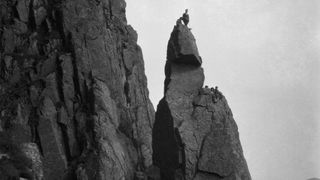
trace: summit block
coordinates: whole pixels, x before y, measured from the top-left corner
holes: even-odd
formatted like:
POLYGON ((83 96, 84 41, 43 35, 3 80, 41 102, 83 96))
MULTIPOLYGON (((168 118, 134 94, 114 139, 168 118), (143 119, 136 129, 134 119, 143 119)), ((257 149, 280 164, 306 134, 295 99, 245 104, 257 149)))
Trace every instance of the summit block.
POLYGON ((199 54, 195 39, 193 35, 188 27, 182 24, 177 24, 174 28, 169 41, 168 43, 167 56, 167 60, 173 62, 187 64, 198 66, 201 66, 202 62, 202 60, 199 54))

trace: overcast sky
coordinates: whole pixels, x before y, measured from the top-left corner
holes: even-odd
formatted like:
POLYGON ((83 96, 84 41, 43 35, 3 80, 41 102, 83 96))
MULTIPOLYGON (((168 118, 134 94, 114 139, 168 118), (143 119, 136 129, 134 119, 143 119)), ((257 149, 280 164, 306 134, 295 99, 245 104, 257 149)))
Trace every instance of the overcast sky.
POLYGON ((320 0, 177 0, 127 0, 127 21, 137 30, 139 37, 138 42, 143 51, 150 98, 155 108, 163 95, 164 70, 167 42, 177 18, 181 16, 185 8, 189 8, 190 20, 190 26, 197 41, 198 48, 203 60, 203 66, 206 78, 205 84, 211 86, 218 86, 226 97, 239 127, 240 138, 253 180, 305 180, 312 177, 320 177, 320 15, 320 0))

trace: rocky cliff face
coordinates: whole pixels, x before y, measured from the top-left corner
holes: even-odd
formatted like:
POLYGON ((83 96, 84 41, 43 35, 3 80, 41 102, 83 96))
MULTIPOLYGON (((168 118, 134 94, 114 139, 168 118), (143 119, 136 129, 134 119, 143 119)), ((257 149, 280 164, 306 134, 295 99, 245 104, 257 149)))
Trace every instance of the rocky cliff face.
POLYGON ((131 26, 127 25, 125 14, 125 2, 121 0, 70 0, 66 1, 58 0, 1 0, 0 5, 0 55, 1 59, 0 70, 0 178, 5 179, 21 177, 32 179, 43 179, 47 180, 70 179, 86 180, 93 179, 101 180, 124 179, 133 179, 136 171, 143 171, 152 164, 151 132, 154 121, 154 111, 149 99, 142 55, 140 47, 136 44, 137 35, 131 26))
POLYGON ((149 99, 141 49, 137 44, 137 33, 126 23, 124 0, 51 0, 1 0, 0 5, 0 169, 0 179, 16 179, 20 178, 40 180, 56 180, 65 179, 90 180, 135 179, 139 180, 152 179, 160 179, 158 169, 153 164, 160 168, 162 180, 178 179, 197 180, 213 179, 236 180, 251 180, 242 151, 236 126, 225 98, 219 91, 202 88, 204 79, 202 64, 193 35, 186 26, 179 24, 174 28, 168 46, 165 87, 165 97, 160 101, 156 115, 149 99))
POLYGON ((201 65, 202 61, 199 55, 194 38, 188 27, 179 22, 174 28, 168 44, 167 59, 165 70, 166 79, 165 80, 164 97, 158 104, 153 132, 153 156, 154 164, 160 168, 161 174, 161 179, 172 180, 234 180, 249 180, 251 179, 241 147, 237 126, 232 116, 232 113, 224 96, 216 89, 202 88, 204 80, 204 74, 201 65))

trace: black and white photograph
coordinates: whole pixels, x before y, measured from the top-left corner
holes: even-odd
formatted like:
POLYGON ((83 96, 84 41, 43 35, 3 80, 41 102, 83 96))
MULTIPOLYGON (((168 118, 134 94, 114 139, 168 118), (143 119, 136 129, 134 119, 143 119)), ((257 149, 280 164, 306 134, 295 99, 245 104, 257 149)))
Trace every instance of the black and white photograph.
POLYGON ((79 0, 0 0, 0 180, 320 180, 320 0, 79 0))

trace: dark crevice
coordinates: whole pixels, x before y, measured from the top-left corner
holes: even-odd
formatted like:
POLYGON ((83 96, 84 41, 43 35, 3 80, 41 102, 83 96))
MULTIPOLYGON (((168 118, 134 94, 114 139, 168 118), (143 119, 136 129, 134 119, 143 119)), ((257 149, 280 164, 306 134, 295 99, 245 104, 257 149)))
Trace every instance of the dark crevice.
POLYGON ((91 145, 96 148, 97 148, 98 144, 96 142, 91 140, 95 139, 96 135, 94 131, 95 127, 95 124, 94 115, 96 115, 95 108, 95 104, 94 85, 93 78, 91 73, 90 73, 88 78, 89 82, 85 82, 84 85, 85 86, 84 88, 85 102, 87 102, 85 105, 84 110, 86 114, 87 115, 85 125, 86 123, 86 134, 87 134, 90 141, 91 145))
POLYGON ((95 115, 96 115, 95 106, 95 99, 94 88, 95 84, 94 79, 92 73, 89 74, 89 78, 90 82, 89 82, 90 87, 87 87, 88 91, 86 102, 88 102, 87 106, 88 110, 88 114, 95 115))
POLYGON ((49 32, 49 27, 46 21, 43 21, 40 25, 38 32, 39 34, 43 35, 47 35, 49 32))
POLYGON ((201 64, 197 57, 194 54, 186 55, 179 54, 178 57, 180 57, 173 60, 171 60, 179 64, 190 65, 196 66, 199 67, 201 66, 201 64))
POLYGON ((131 99, 129 93, 130 90, 129 83, 126 81, 124 85, 124 93, 126 97, 127 104, 130 104, 131 103, 131 99))
POLYGON ((16 6, 13 6, 12 9, 13 13, 13 17, 19 19, 20 19, 19 16, 18 10, 17 10, 16 6))
MULTIPOLYGON (((5 54, 1 55, 3 56, 0 56, 1 59, 0 64, 0 76, 1 80, 5 79, 6 72, 5 61, 3 60, 5 56, 5 54)), ((1 49, 0 50, 2 50, 1 45, 4 43, 0 43, 0 47, 1 49)), ((1 83, 2 85, 2 82, 1 83)))
POLYGON ((25 171, 24 172, 20 172, 19 175, 19 180, 22 178, 26 179, 30 180, 28 179, 33 179, 33 174, 31 172, 25 171))
POLYGON ((164 95, 165 95, 168 89, 169 83, 170 85, 171 79, 168 77, 171 77, 171 64, 168 60, 165 65, 165 75, 166 77, 164 83, 164 95))
POLYGON ((41 142, 39 132, 37 126, 35 129, 35 139, 34 143, 36 143, 38 145, 40 153, 42 154, 40 155, 44 155, 44 153, 41 142))
POLYGON ((80 129, 81 129, 79 122, 77 120, 75 114, 72 119, 72 121, 74 125, 75 129, 74 127, 74 131, 78 147, 79 147, 79 151, 77 152, 81 152, 80 153, 84 151, 82 150, 84 150, 86 146, 85 145, 86 141, 85 137, 83 133, 80 129))
MULTIPOLYGON (((73 44, 72 43, 72 37, 71 33, 68 33, 66 37, 66 41, 65 46, 66 50, 71 53, 71 58, 73 73, 73 78, 72 76, 74 87, 75 92, 74 96, 75 94, 74 100, 75 98, 75 103, 81 104, 82 98, 83 98, 81 94, 80 84, 78 68, 76 61, 76 57, 73 44)), ((79 148, 79 152, 83 152, 86 146, 85 144, 86 140, 85 137, 78 127, 79 127, 79 124, 76 118, 76 113, 73 115, 72 122, 75 128, 74 132, 77 140, 77 144, 79 148)), ((81 110, 79 106, 78 108, 80 109, 74 109, 77 111, 81 110)))
MULTIPOLYGON (((127 47, 121 47, 119 50, 120 55, 121 53, 121 61, 119 61, 119 67, 121 70, 122 66, 123 66, 125 70, 125 76, 128 77, 132 74, 132 70, 127 67, 125 62, 124 55, 124 51, 126 48, 127 47)), ((128 42, 124 42, 124 44, 126 43, 128 42)), ((131 68, 134 66, 133 64, 131 68)), ((129 59, 132 60, 134 59, 129 59)))
MULTIPOLYGON (((3 21, 4 20, 0 19, 0 39, 3 39, 3 21)), ((4 48, 5 44, 4 43, 0 43, 0 52, 4 52, 4 48)), ((2 62, 0 67, 1 67, 2 70, 2 62)), ((1 59, 4 57, 0 56, 1 59)))
POLYGON ((203 174, 210 177, 217 179, 224 179, 225 177, 226 176, 221 176, 220 174, 212 172, 202 171, 203 170, 198 170, 196 174, 199 173, 203 174))
POLYGON ((166 76, 164 83, 164 96, 169 88, 168 87, 171 81, 171 79, 167 77, 166 76))
POLYGON ((28 18, 29 18, 28 22, 28 26, 31 32, 35 31, 36 29, 36 24, 33 8, 33 1, 35 0, 30 0, 29 7, 29 14, 28 18))
MULTIPOLYGON (((94 0, 95 5, 98 6, 100 5, 101 1, 99 0, 94 0)), ((92 0, 92 2, 93 2, 93 1, 92 0)))
POLYGON ((59 97, 61 101, 61 102, 65 102, 65 100, 63 90, 63 71, 60 60, 57 57, 56 62, 56 76, 57 82, 56 80, 57 84, 57 88, 59 89, 57 89, 59 97))
MULTIPOLYGON (((153 159, 154 164, 160 168, 161 180, 174 180, 175 171, 180 168, 183 162, 179 163, 179 144, 177 141, 178 137, 177 137, 174 129, 173 120, 168 104, 164 98, 159 103, 155 117, 155 121, 152 133, 152 137, 153 159)), ((184 157, 181 153, 181 159, 184 157)))
POLYGON ((45 51, 46 44, 50 43, 49 42, 49 37, 47 37, 49 30, 48 26, 46 21, 43 21, 40 25, 37 30, 38 36, 37 35, 38 39, 38 43, 37 44, 40 56, 45 56, 47 55, 45 51))
POLYGON ((127 104, 130 104, 131 102, 130 93, 129 95, 130 91, 130 85, 128 81, 128 77, 132 74, 131 70, 126 66, 124 56, 124 51, 126 47, 127 42, 123 42, 122 46, 119 49, 119 54, 121 54, 121 60, 119 60, 119 68, 121 69, 123 66, 125 71, 126 82, 124 84, 124 92, 126 99, 127 104))
POLYGON ((61 10, 57 9, 55 9, 55 19, 57 31, 58 31, 62 39, 62 43, 64 47, 66 47, 67 41, 64 31, 64 27, 63 22, 64 22, 63 17, 63 12, 61 10))
POLYGON ((109 0, 109 6, 110 18, 114 17, 113 16, 112 7, 112 2, 113 1, 109 0))
POLYGON ((60 127, 62 134, 63 138, 62 139, 65 151, 66 158, 69 163, 72 159, 71 153, 69 145, 68 129, 69 128, 65 125, 60 123, 58 123, 60 127))
POLYGON ((80 101, 83 98, 81 92, 79 76, 79 72, 76 60, 76 56, 73 43, 72 35, 69 31, 69 33, 67 33, 66 40, 64 44, 64 48, 66 51, 71 53, 72 64, 73 68, 73 78, 74 88, 76 93, 75 94, 80 96, 80 99, 76 99, 80 101))
POLYGON ((41 143, 40 136, 38 131, 39 117, 38 113, 36 112, 38 111, 36 107, 34 107, 31 111, 29 117, 28 123, 30 127, 31 133, 31 141, 35 143, 38 147, 41 154, 42 155, 44 154, 43 149, 41 143))

